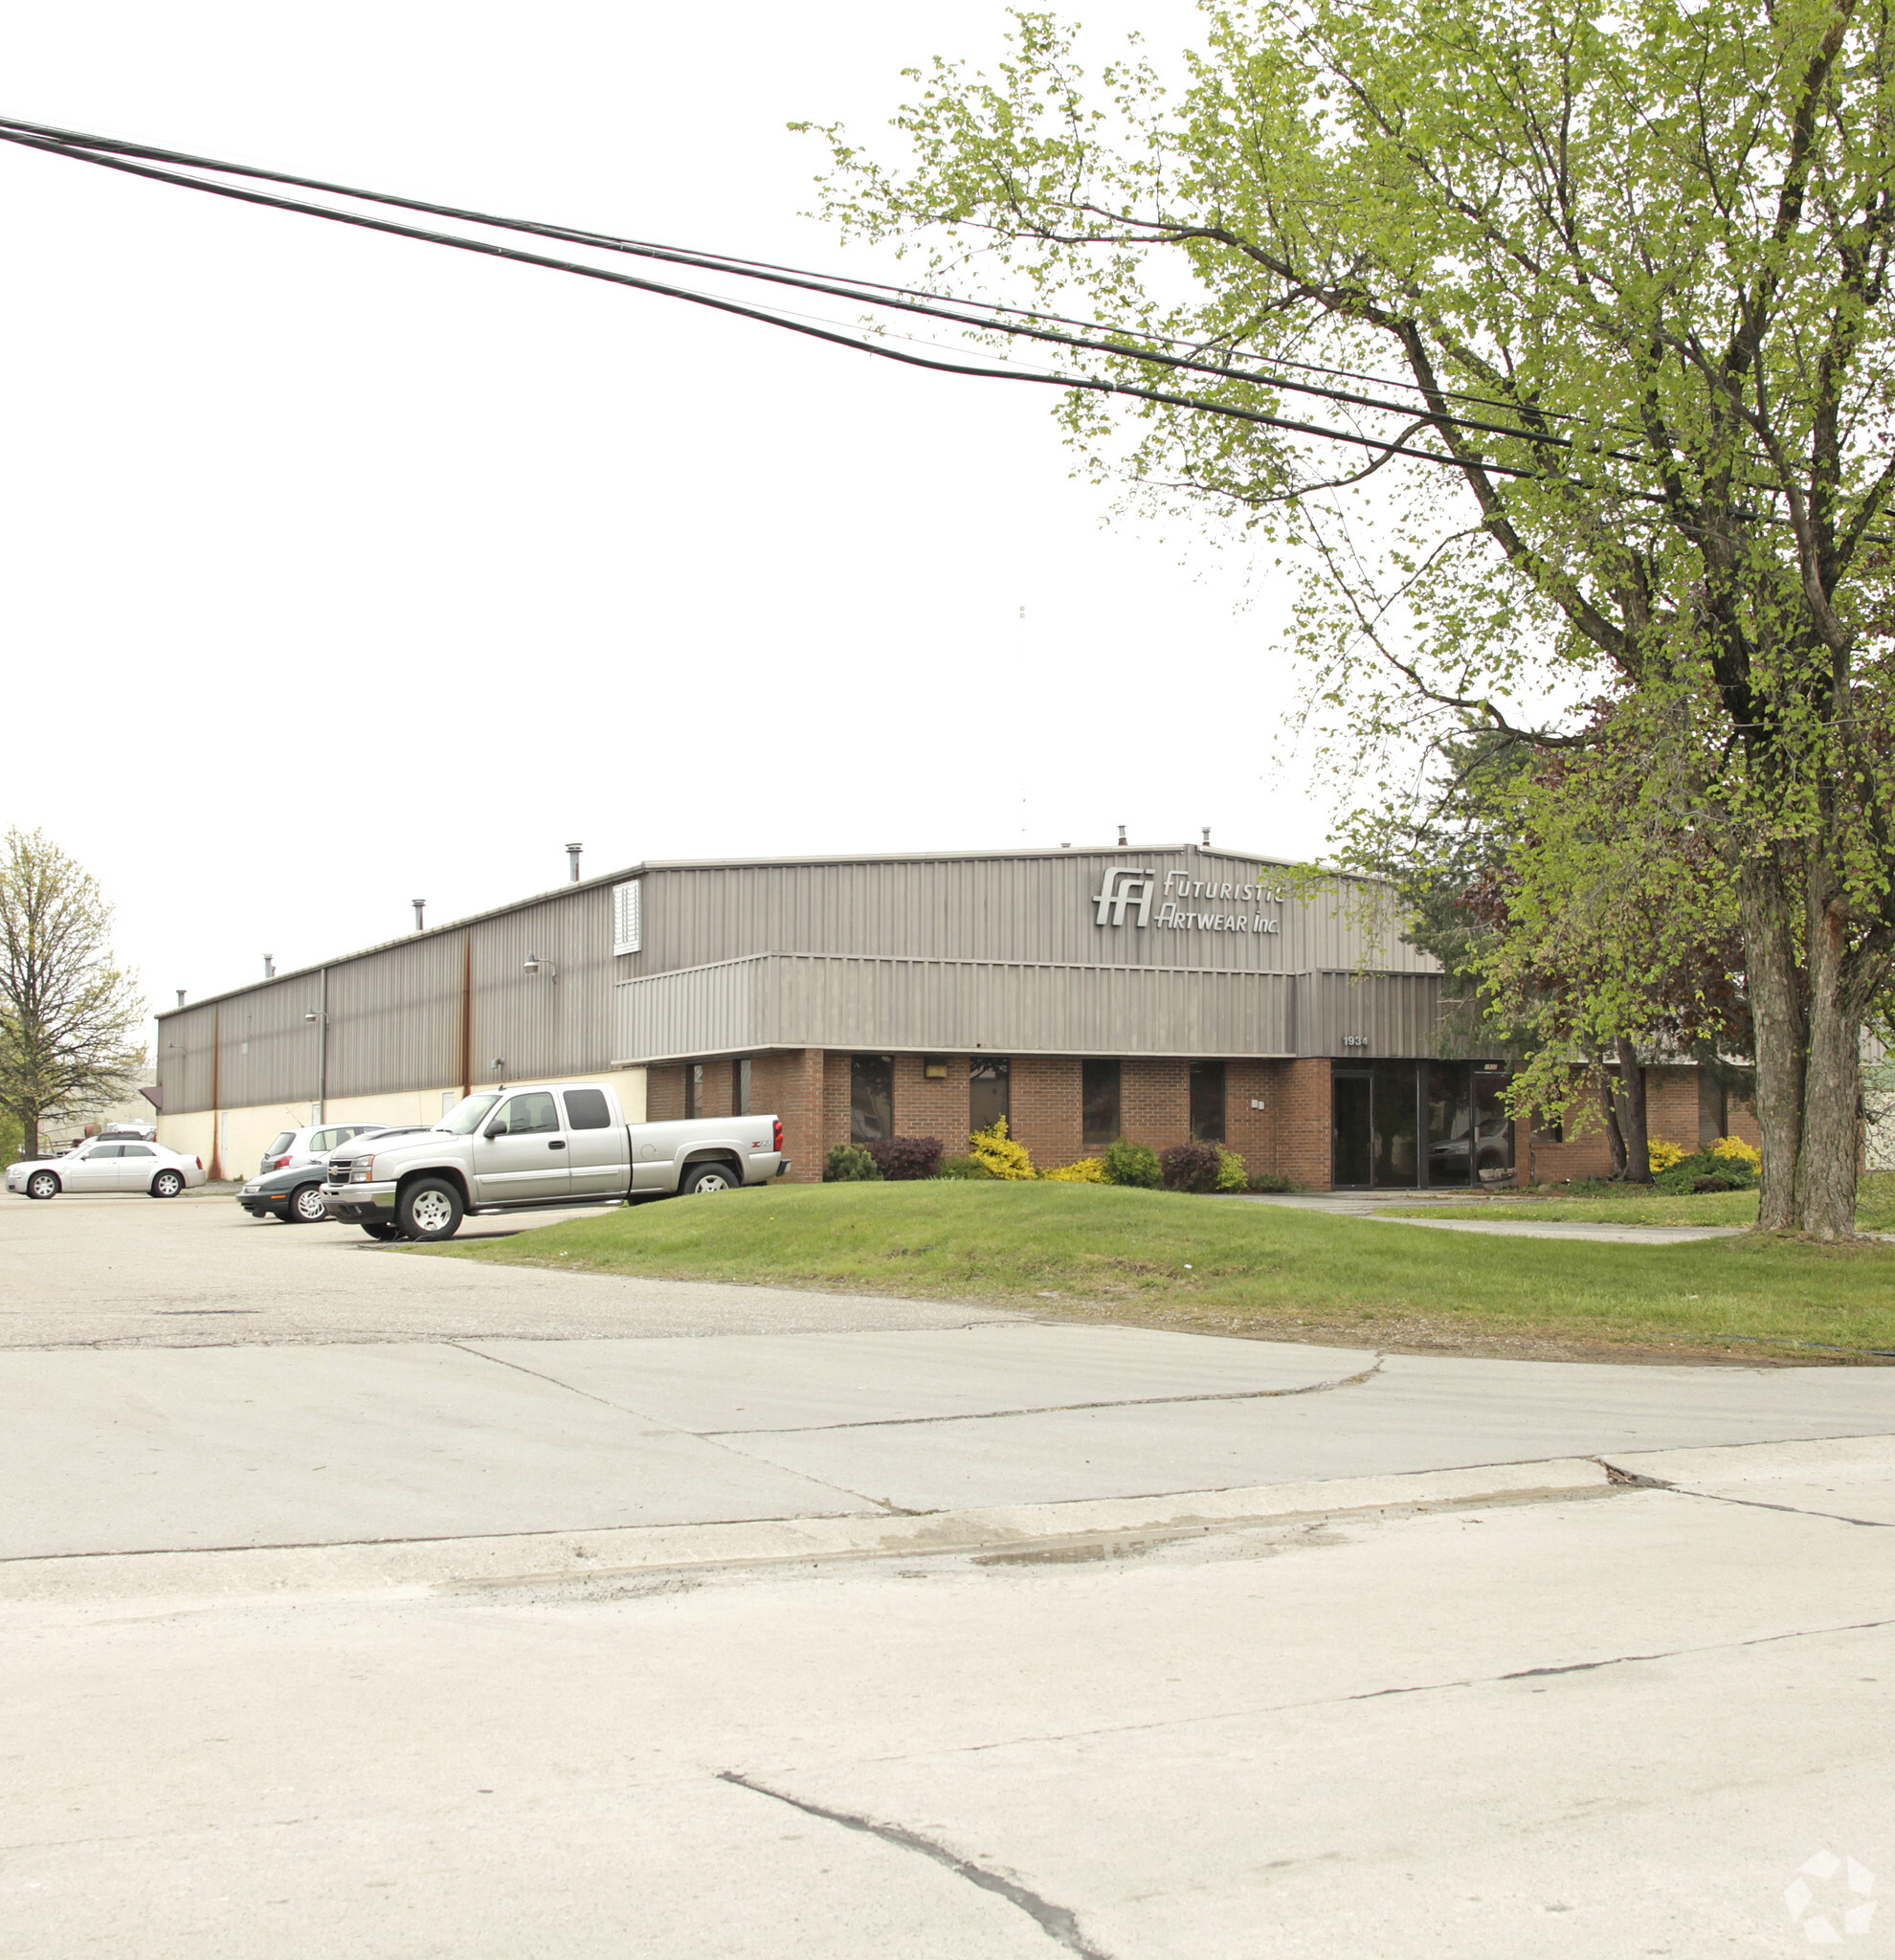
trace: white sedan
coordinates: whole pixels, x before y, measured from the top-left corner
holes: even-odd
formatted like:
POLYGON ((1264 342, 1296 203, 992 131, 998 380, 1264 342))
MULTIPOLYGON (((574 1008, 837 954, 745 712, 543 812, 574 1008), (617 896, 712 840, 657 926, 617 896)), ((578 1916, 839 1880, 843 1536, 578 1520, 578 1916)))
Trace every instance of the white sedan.
POLYGON ((157 1197, 172 1197, 188 1187, 202 1186, 208 1179, 201 1158, 179 1153, 155 1143, 116 1138, 95 1140, 56 1158, 25 1161, 9 1166, 5 1174, 7 1191, 35 1199, 49 1199, 62 1192, 142 1192, 157 1197))

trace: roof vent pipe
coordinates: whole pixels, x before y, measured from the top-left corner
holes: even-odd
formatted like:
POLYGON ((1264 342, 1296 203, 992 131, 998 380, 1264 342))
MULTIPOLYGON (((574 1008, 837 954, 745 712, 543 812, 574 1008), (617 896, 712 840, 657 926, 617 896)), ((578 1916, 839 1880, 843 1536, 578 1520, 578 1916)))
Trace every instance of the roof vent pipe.
POLYGON ((1118 845, 1122 847, 1126 845, 1126 833, 1125 824, 1121 823, 1118 827, 1118 845))
POLYGON ((1209 849, 1211 840, 1211 830, 1210 826, 1204 826, 1201 833, 1202 836, 1202 848, 1209 849))
POLYGON ((266 980, 274 979, 275 975, 274 958, 272 954, 266 953, 263 955, 264 976, 266 980))
POLYGON ((584 844, 572 841, 565 846, 568 858, 570 881, 577 883, 581 879, 580 858, 584 844))
POLYGON ((424 930, 424 919, 426 899, 417 898, 411 901, 413 911, 413 930, 418 933, 424 930))
POLYGON ((177 1005, 180 1009, 185 1003, 186 993, 187 990, 180 988, 175 990, 177 1001, 177 1005))

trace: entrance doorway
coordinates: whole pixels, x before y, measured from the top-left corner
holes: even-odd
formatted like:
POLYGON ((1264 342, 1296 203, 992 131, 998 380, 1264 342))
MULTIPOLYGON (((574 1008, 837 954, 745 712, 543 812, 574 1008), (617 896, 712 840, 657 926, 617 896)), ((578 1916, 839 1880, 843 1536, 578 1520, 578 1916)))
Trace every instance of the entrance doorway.
POLYGON ((1341 1189, 1464 1187, 1510 1181, 1514 1169, 1514 1130, 1500 1097, 1510 1077, 1503 1063, 1393 1059, 1334 1067, 1332 1081, 1332 1183, 1341 1189))

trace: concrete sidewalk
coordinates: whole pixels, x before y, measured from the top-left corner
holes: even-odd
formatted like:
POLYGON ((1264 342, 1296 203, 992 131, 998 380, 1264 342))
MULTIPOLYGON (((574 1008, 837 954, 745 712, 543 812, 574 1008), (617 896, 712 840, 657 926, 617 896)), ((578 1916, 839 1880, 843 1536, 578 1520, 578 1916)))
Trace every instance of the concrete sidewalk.
MULTIPOLYGON (((1403 1192, 1375 1195, 1361 1192, 1257 1194, 1239 1200, 1390 1223, 1494 1236, 1659 1245, 1742 1236, 1743 1227, 1639 1225, 1606 1222, 1514 1219, 1504 1216, 1399 1216, 1392 1207, 1430 1202, 1426 1192, 1403 1192)), ((1464 1200, 1439 1199, 1444 1211, 1451 1205, 1466 1205, 1464 1200)))

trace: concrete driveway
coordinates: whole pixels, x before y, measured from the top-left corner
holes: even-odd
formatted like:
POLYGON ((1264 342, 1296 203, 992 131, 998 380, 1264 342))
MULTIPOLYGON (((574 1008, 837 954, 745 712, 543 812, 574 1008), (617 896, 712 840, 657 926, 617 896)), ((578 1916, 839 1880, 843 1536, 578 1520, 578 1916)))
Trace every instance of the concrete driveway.
POLYGON ((1895 1665, 1895 1370, 1624 1367, 1410 1357, 1064 1324, 947 1305, 519 1271, 392 1255, 341 1230, 251 1224, 227 1199, 0 1205, 0 1676, 8 1682, 0 1823, 0 1950, 154 1960, 676 1955, 758 1960, 1080 1954, 1102 1960, 1803 1952, 1819 1919, 1841 1940, 1895 1867, 1887 1731, 1895 1665))

